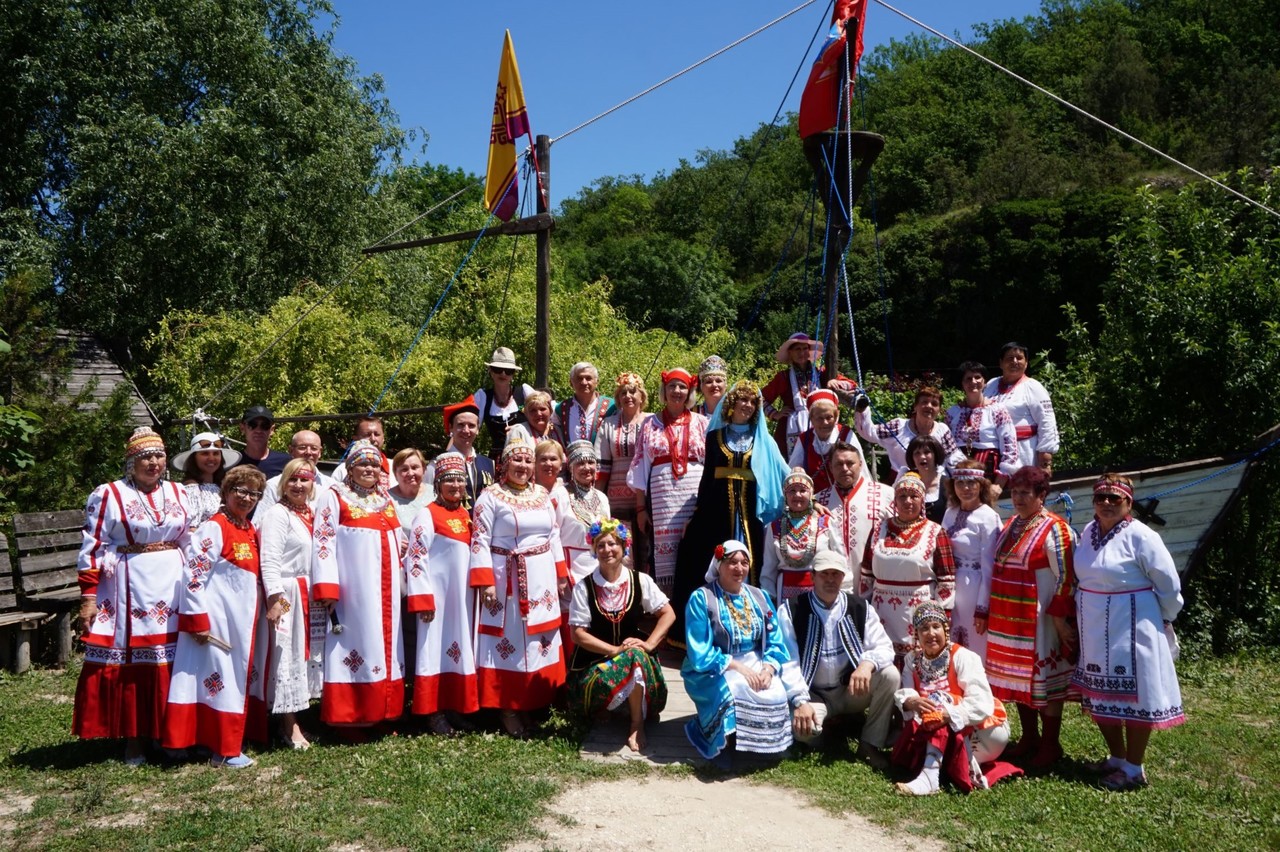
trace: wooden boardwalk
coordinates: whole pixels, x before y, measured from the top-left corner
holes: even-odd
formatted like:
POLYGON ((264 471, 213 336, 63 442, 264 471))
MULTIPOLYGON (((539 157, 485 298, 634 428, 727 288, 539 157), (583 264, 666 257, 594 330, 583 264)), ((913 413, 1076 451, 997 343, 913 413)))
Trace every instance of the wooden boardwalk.
POLYGON ((651 719, 646 726, 648 745, 644 753, 636 754, 626 747, 627 724, 623 716, 594 724, 580 751, 581 758, 604 762, 641 761, 654 766, 670 765, 680 763, 701 765, 706 763, 688 741, 683 729, 686 722, 695 717, 696 712, 692 701, 686 693, 678 666, 673 666, 663 653, 662 668, 668 691, 667 705, 656 724, 651 719))

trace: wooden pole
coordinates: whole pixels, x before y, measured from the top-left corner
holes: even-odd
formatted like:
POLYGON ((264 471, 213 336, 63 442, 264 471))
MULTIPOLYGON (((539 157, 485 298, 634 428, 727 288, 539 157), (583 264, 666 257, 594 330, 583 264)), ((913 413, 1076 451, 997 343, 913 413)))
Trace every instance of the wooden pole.
MULTIPOLYGON (((550 243, 551 232, 550 227, 536 231, 536 340, 535 363, 535 386, 541 388, 548 387, 549 363, 550 243)), ((549 213, 550 138, 546 135, 538 135, 535 142, 536 162, 538 170, 537 193, 537 214, 549 213)))
POLYGON ((849 229, 845 227, 835 226, 833 222, 832 234, 827 244, 827 256, 825 260, 826 308, 825 317, 826 329, 831 329, 824 339, 825 347, 823 381, 824 386, 839 375, 839 341, 840 337, 839 318, 839 276, 840 268, 844 261, 844 250, 849 237, 849 229))

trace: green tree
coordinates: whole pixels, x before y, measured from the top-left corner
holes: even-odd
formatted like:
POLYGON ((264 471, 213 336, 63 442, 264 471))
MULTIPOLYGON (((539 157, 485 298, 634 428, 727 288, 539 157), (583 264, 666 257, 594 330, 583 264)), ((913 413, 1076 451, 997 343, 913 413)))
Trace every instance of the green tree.
POLYGON ((305 278, 335 278, 362 241, 380 160, 397 154, 402 138, 376 79, 356 77, 352 61, 334 55, 330 33, 317 28, 320 16, 332 13, 325 0, 147 0, 92 0, 88 2, 29 2, 5 4, 0 20, 0 55, 4 56, 0 134, 7 150, 0 185, 5 211, 3 241, 9 247, 24 247, 33 232, 48 243, 66 319, 124 344, 150 330, 169 310, 217 305, 238 309, 262 310, 305 278))

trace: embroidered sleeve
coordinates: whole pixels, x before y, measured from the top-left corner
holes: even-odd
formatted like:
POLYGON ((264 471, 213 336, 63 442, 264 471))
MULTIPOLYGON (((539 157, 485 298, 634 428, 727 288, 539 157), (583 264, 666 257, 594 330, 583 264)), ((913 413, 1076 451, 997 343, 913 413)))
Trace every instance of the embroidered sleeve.
POLYGON ((964 454, 959 450, 951 429, 945 422, 940 421, 935 424, 934 435, 939 441, 943 447, 945 468, 949 471, 957 464, 965 460, 964 454))
POLYGON ((1048 566, 1055 579, 1055 592, 1047 609, 1048 615, 1055 616, 1069 617, 1076 614, 1074 597, 1075 593, 1075 580, 1073 560, 1073 543, 1070 530, 1062 519, 1054 517, 1049 521, 1052 525, 1045 538, 1043 547, 1048 566))
POLYGON ((978 534, 981 538, 980 563, 980 577, 974 615, 986 617, 989 613, 995 550, 1000 532, 999 517, 993 512, 977 524, 978 534))
POLYGON ((635 449, 627 475, 627 483, 630 488, 636 491, 647 492, 651 468, 651 452, 650 445, 655 414, 644 420, 637 430, 635 449))
POLYGON ((1157 533, 1135 521, 1132 525, 1141 531, 1141 536, 1136 536, 1136 554, 1139 569, 1150 581, 1159 604, 1163 621, 1173 622, 1183 607, 1180 579, 1174 561, 1157 533))
POLYGON ((183 575, 184 583, 179 611, 179 630, 192 633, 208 631, 211 627, 204 593, 215 563, 220 557, 223 545, 222 530, 217 522, 210 520, 201 525, 195 533, 185 552, 186 558, 183 575))
MULTIPOLYGON (((82 532, 82 543, 78 559, 78 579, 82 596, 95 596, 100 575, 115 555, 107 538, 109 486, 103 485, 94 490, 88 499, 85 511, 85 522, 82 532)), ((128 523, 123 518, 119 522, 128 523)))
POLYGON ((992 410, 992 416, 996 431, 997 444, 1000 454, 1000 466, 999 473, 1005 477, 1011 477, 1017 470, 1020 465, 1015 424, 1006 407, 998 403, 994 403, 989 406, 992 410))
POLYGON ((429 574, 429 552, 434 539, 434 518, 429 508, 419 512, 410 529, 407 546, 402 564, 405 572, 408 612, 416 613, 435 610, 434 591, 429 574))
POLYGON ((478 498, 474 507, 471 551, 469 567, 469 587, 480 588, 496 584, 491 550, 492 528, 495 519, 493 498, 487 491, 478 498))
POLYGON ((336 545, 338 528, 340 521, 340 501, 335 488, 329 488, 318 500, 314 517, 312 546, 313 550, 312 577, 313 599, 317 601, 334 600, 339 599, 339 576, 336 558, 336 545))
POLYGON ((1059 436, 1056 423, 1056 417, 1049 394, 1039 382, 1032 380, 1033 393, 1028 393, 1028 405, 1031 418, 1038 428, 1035 438, 1035 451, 1053 454, 1059 450, 1059 436))
POLYGON ((859 596, 865 600, 869 600, 874 582, 873 564, 874 560, 874 543, 879 537, 882 520, 878 520, 873 524, 871 532, 864 546, 861 567, 859 591, 859 596))
POLYGON ((951 726, 953 730, 960 730, 966 727, 979 725, 994 713, 994 697, 981 660, 976 654, 962 647, 953 647, 952 652, 951 664, 954 670, 957 684, 963 691, 963 698, 960 703, 951 707, 951 726))

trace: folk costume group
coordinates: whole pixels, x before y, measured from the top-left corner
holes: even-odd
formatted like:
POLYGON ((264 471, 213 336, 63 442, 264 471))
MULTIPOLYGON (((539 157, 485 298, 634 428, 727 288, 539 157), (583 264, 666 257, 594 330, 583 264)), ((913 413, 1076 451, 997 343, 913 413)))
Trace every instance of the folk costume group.
POLYGON ((488 363, 492 384, 444 412, 450 445, 430 462, 415 448, 385 456, 380 421, 362 424, 332 479, 318 471, 319 437, 299 431, 280 460, 265 448, 273 417, 262 405, 246 411, 244 454, 215 433, 199 433, 174 461, 185 485, 167 482, 165 443, 151 429, 137 429, 125 448, 124 476, 89 495, 80 564, 85 661, 76 695, 75 734, 124 739, 126 763, 201 753, 220 767, 252 766, 243 743, 273 735, 288 748, 310 747, 298 716, 319 700, 319 719, 337 738, 358 741, 410 712, 438 735, 471 729, 486 709, 512 737, 526 737, 540 713, 557 701, 592 719, 617 713, 628 722, 626 749, 645 750, 645 725, 665 708, 667 694, 658 649, 684 654, 680 674, 697 710, 684 732, 702 758, 727 766, 740 754, 782 755, 796 743, 857 742, 856 755, 880 769, 896 766, 904 795, 935 794, 945 782, 965 792, 1059 761, 1063 703, 1076 700, 1097 724, 1109 754, 1094 766, 1108 790, 1132 790, 1147 784, 1143 761, 1151 731, 1184 723, 1171 624, 1182 606, 1178 573, 1158 535, 1132 516, 1133 483, 1110 473, 1094 485, 1094 518, 1079 537, 1045 506, 1057 433, 1049 396, 1026 372, 1026 347, 1009 343, 1001 354, 1001 376, 988 382, 982 364, 962 364, 963 402, 940 419, 941 395, 924 387, 907 418, 878 423, 853 381, 818 381, 822 345, 799 333, 778 349, 782 370, 763 389, 748 381, 729 382, 726 362, 713 355, 694 373, 678 368, 662 372, 655 414, 639 374, 618 375, 611 400, 597 393, 598 370, 582 362, 569 373, 574 394, 562 403, 513 379, 519 368, 510 349, 498 348, 488 363), (879 483, 858 439, 886 448, 893 484, 879 483), (473 441, 482 429, 490 435, 490 457, 477 454, 473 441), (1003 494, 1014 512, 1003 522, 994 506, 1003 494), (851 405, 854 430, 839 423, 844 405, 851 405), (1014 714, 1022 736, 1009 746, 1014 714))

